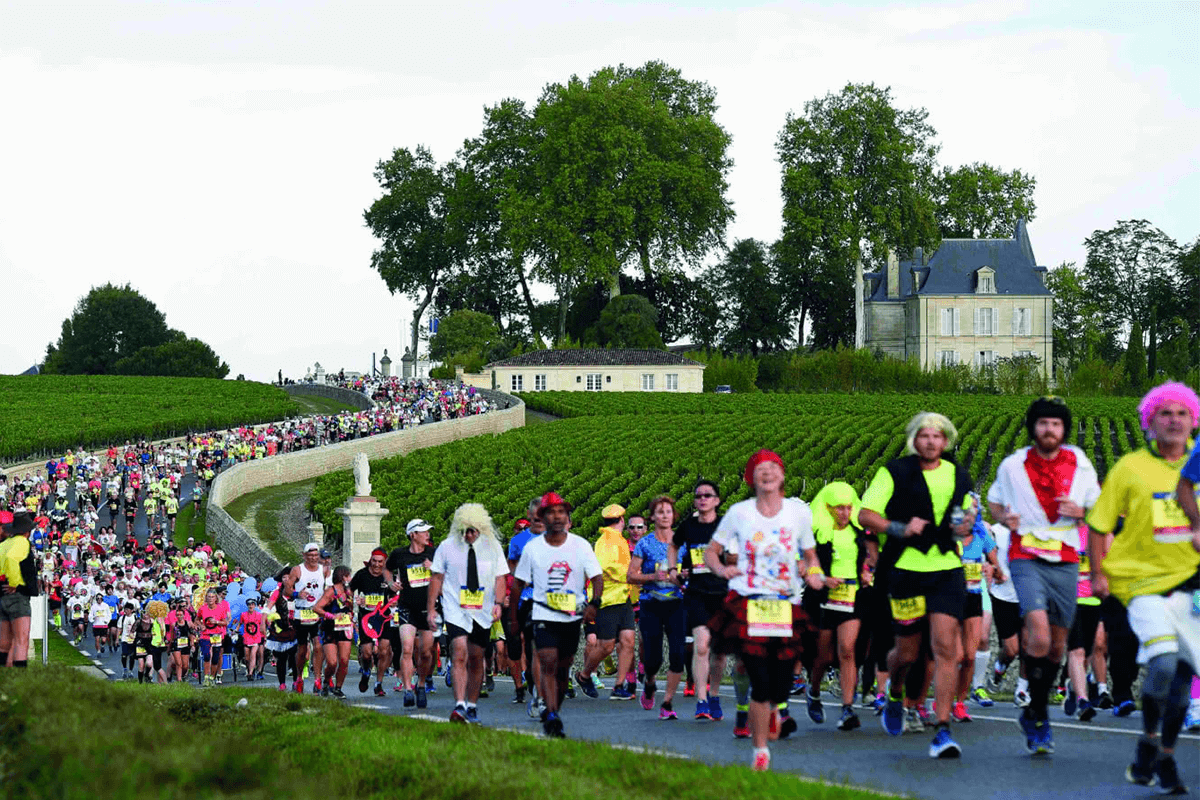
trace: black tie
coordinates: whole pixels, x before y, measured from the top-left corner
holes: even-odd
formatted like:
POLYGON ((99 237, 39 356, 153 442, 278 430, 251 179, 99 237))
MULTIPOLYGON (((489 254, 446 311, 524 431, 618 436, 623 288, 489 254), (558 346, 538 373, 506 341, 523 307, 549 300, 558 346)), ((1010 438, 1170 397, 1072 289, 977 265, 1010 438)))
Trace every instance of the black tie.
POLYGON ((479 588, 479 581, 476 554, 472 543, 470 545, 467 560, 467 590, 476 592, 479 588))

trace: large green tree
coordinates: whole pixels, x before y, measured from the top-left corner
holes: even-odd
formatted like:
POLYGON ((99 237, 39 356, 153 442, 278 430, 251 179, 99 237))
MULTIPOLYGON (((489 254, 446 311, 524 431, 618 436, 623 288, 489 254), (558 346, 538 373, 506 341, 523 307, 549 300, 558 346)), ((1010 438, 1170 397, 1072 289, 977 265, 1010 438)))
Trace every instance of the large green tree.
POLYGON ((709 268, 703 277, 708 285, 721 288, 714 293, 721 310, 722 345, 724 349, 739 352, 748 352, 754 355, 786 346, 790 331, 790 324, 784 303, 780 281, 766 246, 758 240, 744 238, 734 243, 723 260, 709 268))
POLYGON ((501 333, 494 320, 486 313, 461 308, 438 320, 438 330, 430 339, 429 348, 431 360, 443 360, 452 355, 474 351, 486 355, 501 342, 501 333))
POLYGON ((174 331, 176 337, 171 341, 160 345, 143 347, 131 355, 120 360, 114 366, 114 373, 126 375, 145 375, 178 377, 225 378, 231 370, 206 343, 174 331))
POLYGON ((645 297, 632 294, 623 294, 611 299, 601 313, 595 329, 597 344, 606 347, 621 348, 662 349, 664 345, 657 329, 657 312, 645 297))
POLYGON ((48 347, 43 370, 48 373, 71 374, 113 374, 118 361, 129 357, 145 347, 155 347, 171 340, 172 334, 161 311, 149 300, 127 283, 121 287, 107 282, 102 286, 92 288, 76 305, 70 317, 63 321, 59 340, 48 347))
MULTIPOLYGON (((899 109, 894 106, 890 88, 851 83, 836 93, 806 102, 802 114, 789 113, 775 145, 782 168, 783 247, 789 254, 780 263, 782 281, 787 285, 807 287, 803 292, 790 292, 788 312, 811 311, 814 324, 833 330, 841 328, 837 320, 854 320, 853 292, 844 290, 852 285, 856 261, 884 263, 888 247, 906 253, 916 246, 933 246, 938 236, 931 193, 938 147, 924 108, 899 109), (817 279, 805 281, 803 272, 816 271, 817 279)), ((850 343, 852 325, 824 344, 850 343)))
POLYGON ((400 293, 409 296, 417 305, 411 328, 412 354, 417 355, 422 316, 433 300, 435 291, 459 264, 464 246, 462 229, 451 222, 456 172, 456 165, 438 165, 427 148, 420 146, 413 150, 398 147, 389 160, 378 162, 374 175, 384 192, 364 213, 366 223, 381 244, 372 254, 371 265, 379 273, 392 294, 400 293))
POLYGON ((1032 220, 1037 207, 1032 196, 1037 185, 1035 178, 1016 169, 1010 172, 1005 172, 986 163, 975 162, 955 169, 943 167, 933 182, 935 211, 941 238, 1006 238, 1012 236, 1018 219, 1032 220))

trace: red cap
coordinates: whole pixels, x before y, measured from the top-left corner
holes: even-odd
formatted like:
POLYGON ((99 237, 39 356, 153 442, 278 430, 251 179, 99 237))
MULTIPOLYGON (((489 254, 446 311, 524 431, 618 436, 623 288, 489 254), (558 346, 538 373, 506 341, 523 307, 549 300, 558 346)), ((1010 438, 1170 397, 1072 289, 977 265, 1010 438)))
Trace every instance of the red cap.
POLYGON ((756 466, 765 462, 773 462, 779 465, 781 470, 785 468, 780 456, 771 450, 765 449, 761 449, 750 457, 746 465, 744 473, 744 480, 749 485, 753 486, 753 473, 756 466))
POLYGON ((543 495, 539 506, 537 512, 539 519, 543 516, 545 510, 556 505, 562 505, 569 513, 574 507, 553 490, 543 495))

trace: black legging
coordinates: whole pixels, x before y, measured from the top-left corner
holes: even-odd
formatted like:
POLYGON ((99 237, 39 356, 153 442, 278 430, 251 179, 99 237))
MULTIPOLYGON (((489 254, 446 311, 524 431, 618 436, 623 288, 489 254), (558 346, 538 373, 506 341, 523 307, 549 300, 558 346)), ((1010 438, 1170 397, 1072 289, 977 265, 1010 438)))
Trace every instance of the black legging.
POLYGON ((1139 644, 1136 636, 1130 628, 1125 607, 1114 597, 1110 596, 1103 600, 1101 607, 1101 616, 1106 631, 1109 660, 1111 695, 1115 704, 1133 700, 1132 687, 1139 670, 1136 660, 1139 644))
POLYGON ((275 667, 280 685, 286 685, 288 682, 287 678, 289 667, 295 680, 300 677, 299 668, 296 663, 296 648, 294 646, 284 651, 274 651, 275 667))
POLYGON ((653 684, 663 661, 663 636, 665 631, 668 647, 669 672, 680 673, 684 671, 684 656, 686 635, 686 614, 681 600, 653 600, 643 599, 640 605, 639 624, 645 648, 644 662, 646 681, 653 684))

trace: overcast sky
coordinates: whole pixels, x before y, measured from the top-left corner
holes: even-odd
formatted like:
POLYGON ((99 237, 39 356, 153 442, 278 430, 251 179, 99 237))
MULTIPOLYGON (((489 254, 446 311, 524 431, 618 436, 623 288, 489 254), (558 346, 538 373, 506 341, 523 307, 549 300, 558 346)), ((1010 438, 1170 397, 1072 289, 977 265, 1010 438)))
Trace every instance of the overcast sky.
POLYGON ((1200 235, 1200 3, 982 3, 967 5, 651 3, 325 3, 279 2, 7 3, 0 4, 0 268, 5 298, 0 373, 16 373, 38 362, 77 301, 95 284, 129 282, 163 310, 170 325, 211 344, 236 375, 269 381, 279 369, 297 378, 316 360, 329 369, 367 369, 373 352, 402 353, 413 304, 390 294, 369 263, 374 243, 361 214, 380 193, 371 171, 396 148, 425 144, 443 161, 480 129, 484 106, 512 96, 534 104, 543 86, 610 65, 661 60, 716 88, 719 122, 733 135, 730 195, 737 215, 728 237, 773 240, 780 234, 781 206, 774 141, 787 113, 852 81, 890 86, 898 106, 927 108, 942 147, 941 163, 954 166, 979 160, 1032 173, 1038 182, 1031 238, 1039 264, 1084 261, 1083 238, 1122 219, 1146 218, 1183 243, 1200 235))

